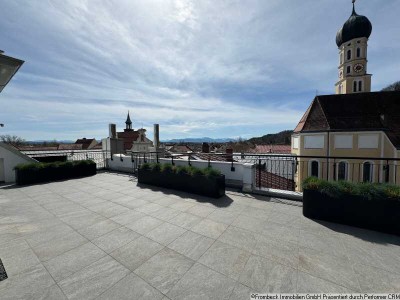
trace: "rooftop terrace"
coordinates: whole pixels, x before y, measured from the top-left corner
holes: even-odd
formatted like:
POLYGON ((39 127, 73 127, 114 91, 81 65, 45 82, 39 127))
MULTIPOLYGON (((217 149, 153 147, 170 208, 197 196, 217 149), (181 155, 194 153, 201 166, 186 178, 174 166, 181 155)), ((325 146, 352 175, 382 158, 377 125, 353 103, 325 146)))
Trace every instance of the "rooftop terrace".
POLYGON ((226 197, 218 200, 166 190, 138 186, 134 177, 113 173, 100 173, 93 177, 24 187, 0 187, 0 258, 9 277, 0 282, 0 299, 249 299, 250 292, 391 292, 400 290, 400 237, 324 222, 313 221, 302 217, 301 203, 286 201, 228 191, 226 197))

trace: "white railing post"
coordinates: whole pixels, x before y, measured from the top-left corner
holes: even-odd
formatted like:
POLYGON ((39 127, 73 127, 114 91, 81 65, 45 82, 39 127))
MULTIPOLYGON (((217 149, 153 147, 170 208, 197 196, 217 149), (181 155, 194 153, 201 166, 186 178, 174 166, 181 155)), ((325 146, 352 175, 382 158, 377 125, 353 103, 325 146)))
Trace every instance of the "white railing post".
POLYGON ((255 164, 248 163, 244 163, 243 166, 243 186, 242 188, 244 192, 252 192, 255 182, 255 171, 254 173, 255 168, 255 164))

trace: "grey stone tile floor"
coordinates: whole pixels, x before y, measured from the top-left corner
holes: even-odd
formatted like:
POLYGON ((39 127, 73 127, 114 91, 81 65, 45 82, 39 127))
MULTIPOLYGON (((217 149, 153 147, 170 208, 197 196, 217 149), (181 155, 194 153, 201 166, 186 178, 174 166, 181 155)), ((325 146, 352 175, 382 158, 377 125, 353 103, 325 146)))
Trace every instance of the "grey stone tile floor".
POLYGON ((9 278, 0 282, 0 299, 241 299, 249 299, 250 293, 285 292, 400 292, 400 237, 326 222, 310 220, 303 217, 301 203, 263 197, 228 190, 225 197, 217 200, 170 190, 137 185, 135 177, 124 174, 102 172, 92 177, 20 187, 0 186, 0 254, 9 278))

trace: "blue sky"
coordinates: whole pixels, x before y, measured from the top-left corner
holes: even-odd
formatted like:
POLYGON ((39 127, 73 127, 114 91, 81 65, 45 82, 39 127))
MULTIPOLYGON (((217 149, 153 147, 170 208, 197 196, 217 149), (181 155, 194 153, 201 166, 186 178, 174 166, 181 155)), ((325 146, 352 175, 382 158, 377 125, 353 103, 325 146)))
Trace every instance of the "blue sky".
MULTIPOLYGON (((316 93, 332 94, 337 77, 338 51, 335 42, 336 32, 351 14, 351 0, 313 0, 207 1, 130 0, 86 1, 4 0, 0 2, 1 19, 0 49, 6 54, 25 60, 25 64, 0 95, 0 121, 6 124, 0 133, 18 135, 28 140, 51 139, 101 138, 108 135, 108 123, 116 123, 118 130, 122 129, 129 108, 134 129, 144 126, 151 137, 153 123, 159 123, 161 139, 192 137, 240 137, 247 138, 294 128, 316 93)), ((368 17, 374 25, 368 48, 368 71, 373 74, 371 87, 374 91, 400 79, 399 0, 357 0, 356 5, 357 12, 368 17)))

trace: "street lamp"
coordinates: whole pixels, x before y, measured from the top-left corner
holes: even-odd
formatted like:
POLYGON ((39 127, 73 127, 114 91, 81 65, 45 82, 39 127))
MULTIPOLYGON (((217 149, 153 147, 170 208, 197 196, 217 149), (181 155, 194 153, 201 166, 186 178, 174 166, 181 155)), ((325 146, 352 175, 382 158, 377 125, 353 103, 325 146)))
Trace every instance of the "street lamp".
POLYGON ((22 65, 24 62, 22 60, 7 56, 3 54, 5 52, 0 50, 0 94, 4 88, 9 82, 22 65))

